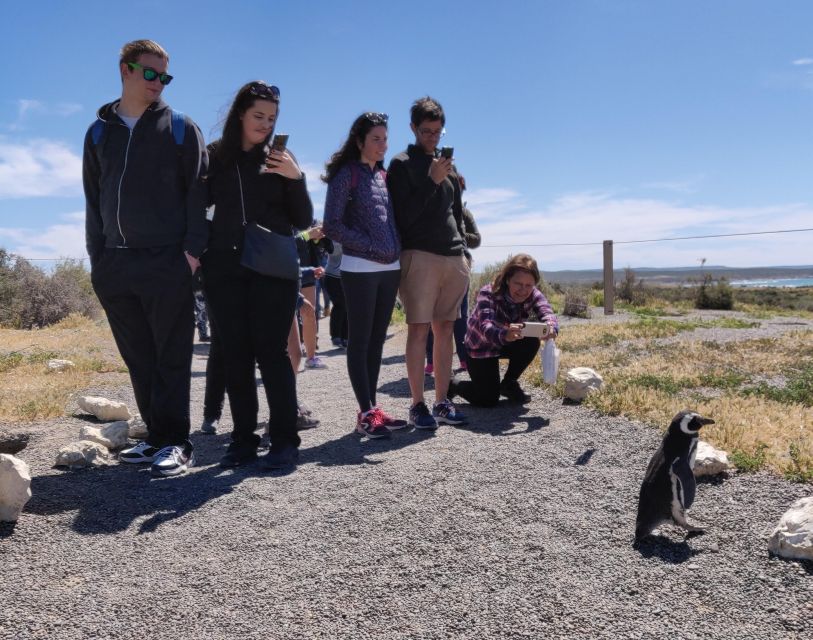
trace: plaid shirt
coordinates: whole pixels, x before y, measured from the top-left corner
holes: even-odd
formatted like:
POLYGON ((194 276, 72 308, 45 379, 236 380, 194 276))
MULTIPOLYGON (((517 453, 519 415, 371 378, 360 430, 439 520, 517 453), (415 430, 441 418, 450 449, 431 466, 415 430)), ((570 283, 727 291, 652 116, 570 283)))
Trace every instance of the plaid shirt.
POLYGON ((555 334, 558 334, 558 321, 548 301, 538 289, 534 288, 532 294, 522 303, 513 302, 506 294, 493 294, 490 284, 483 287, 479 292, 475 306, 468 320, 465 341, 469 357, 478 358, 487 358, 498 357, 506 342, 505 338, 509 324, 522 323, 530 320, 532 315, 540 322, 546 322, 553 327, 555 334))

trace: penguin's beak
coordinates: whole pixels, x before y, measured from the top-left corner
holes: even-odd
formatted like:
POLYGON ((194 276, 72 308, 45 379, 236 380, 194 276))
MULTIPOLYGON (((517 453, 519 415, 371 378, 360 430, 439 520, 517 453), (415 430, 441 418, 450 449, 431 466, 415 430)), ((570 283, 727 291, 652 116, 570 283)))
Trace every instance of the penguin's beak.
POLYGON ((713 424, 715 424, 715 421, 713 419, 701 417, 698 416, 698 423, 699 421, 702 426, 713 424))

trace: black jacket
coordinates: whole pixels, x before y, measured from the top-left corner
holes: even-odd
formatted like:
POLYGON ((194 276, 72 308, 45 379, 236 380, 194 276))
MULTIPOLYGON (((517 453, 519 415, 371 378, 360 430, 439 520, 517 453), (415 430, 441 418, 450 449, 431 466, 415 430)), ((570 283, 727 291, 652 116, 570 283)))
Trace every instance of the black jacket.
POLYGON ((293 228, 306 229, 313 223, 313 208, 307 189, 304 174, 300 180, 292 180, 273 173, 259 174, 260 163, 256 153, 240 153, 236 161, 224 166, 218 157, 217 142, 210 144, 210 170, 207 179, 209 190, 209 204, 215 206, 210 228, 209 249, 241 249, 243 244, 243 204, 247 222, 255 222, 278 233, 289 236, 293 235, 293 228), (242 203, 240 188, 242 183, 242 203))
POLYGON ((86 246, 92 265, 96 263, 104 247, 150 248, 178 245, 195 257, 200 256, 206 246, 207 230, 205 218, 206 190, 203 180, 207 170, 208 158, 201 133, 193 121, 186 116, 183 146, 177 145, 171 129, 171 108, 160 100, 151 105, 141 116, 132 130, 120 119, 116 112, 119 101, 102 106, 96 117, 105 123, 98 145, 93 143, 91 126, 85 136, 83 158, 83 182, 86 200, 86 246))
POLYGON ((402 249, 415 249, 446 256, 463 255, 465 245, 460 182, 454 171, 438 185, 429 177, 429 167, 433 158, 415 145, 409 145, 408 150, 397 155, 391 160, 387 175, 387 184, 394 211, 396 223, 401 237, 402 249))

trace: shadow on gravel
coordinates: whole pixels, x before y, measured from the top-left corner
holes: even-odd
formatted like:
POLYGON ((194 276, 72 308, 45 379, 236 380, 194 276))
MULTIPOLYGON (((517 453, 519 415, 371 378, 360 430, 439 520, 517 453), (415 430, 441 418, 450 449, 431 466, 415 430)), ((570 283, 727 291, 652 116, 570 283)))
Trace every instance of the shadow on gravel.
POLYGON ((574 465, 578 466, 582 466, 587 465, 590 461, 596 450, 595 448, 589 448, 584 452, 575 460, 574 465))
POLYGON ((0 539, 10 537, 13 533, 16 526, 16 522, 0 522, 0 539))
MULTIPOLYGON (((196 469, 191 473, 175 478, 151 478, 149 465, 130 465, 118 464, 109 467, 61 472, 32 478, 32 498, 25 508, 25 512, 46 516, 76 511, 71 529, 82 535, 112 534, 126 530, 137 520, 142 520, 138 527, 138 534, 154 532, 159 526, 200 508, 209 501, 229 493, 247 477, 253 477, 261 473, 254 465, 227 471, 215 465, 196 469)), ((200 461, 216 462, 224 450, 228 435, 196 439, 196 455, 200 461)))
POLYGON ((403 364, 405 363, 405 355, 401 354, 402 355, 395 355, 387 356, 382 358, 382 365, 403 364))
POLYGON ((632 546, 639 552, 643 558, 649 559, 655 557, 669 564, 680 564, 689 560, 701 551, 694 549, 685 541, 676 542, 664 536, 650 536, 632 546))
POLYGON ((550 419, 539 416, 528 416, 529 407, 517 404, 501 403, 495 408, 481 408, 461 403, 460 407, 469 419, 468 424, 454 426, 458 429, 463 429, 475 433, 487 433, 493 436, 511 436, 524 435, 541 429, 550 425, 550 419))
POLYGON ((402 379, 389 382, 379 386, 378 391, 389 396, 399 398, 410 398, 411 394, 407 377, 400 378, 402 379))
POLYGON ((360 434, 350 433, 338 438, 313 447, 300 449, 299 464, 314 463, 319 466, 336 466, 366 464, 374 465, 383 462, 379 460, 370 460, 366 456, 400 449, 434 437, 434 432, 411 429, 407 428, 392 433, 392 437, 388 439, 376 439, 362 438, 360 434))

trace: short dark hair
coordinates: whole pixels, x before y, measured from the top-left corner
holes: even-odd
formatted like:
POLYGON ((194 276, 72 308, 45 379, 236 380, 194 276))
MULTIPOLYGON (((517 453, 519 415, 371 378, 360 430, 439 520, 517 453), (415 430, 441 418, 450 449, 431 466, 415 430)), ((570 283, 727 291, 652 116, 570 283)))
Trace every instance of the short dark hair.
POLYGON ((527 273, 533 277, 536 285, 540 283, 540 273, 536 262, 534 258, 527 254, 522 253, 510 257, 497 274, 492 285, 492 292, 503 294, 507 289, 508 282, 515 273, 520 272, 527 273))
POLYGON ((410 114, 411 123, 417 127, 424 121, 440 121, 445 127, 445 114, 442 107, 438 101, 429 96, 425 96, 416 100, 411 107, 410 114))

